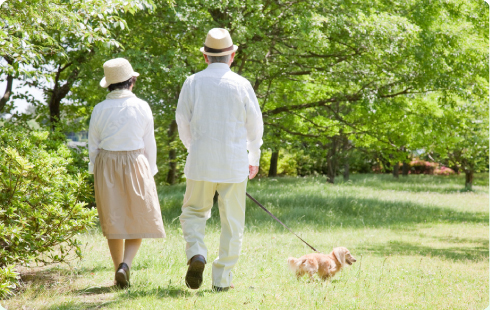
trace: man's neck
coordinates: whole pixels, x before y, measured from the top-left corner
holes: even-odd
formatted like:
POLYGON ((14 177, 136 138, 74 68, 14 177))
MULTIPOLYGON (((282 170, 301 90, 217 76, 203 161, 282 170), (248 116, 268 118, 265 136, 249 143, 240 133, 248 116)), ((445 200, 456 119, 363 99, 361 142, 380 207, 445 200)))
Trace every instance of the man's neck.
POLYGON ((219 62, 215 62, 215 63, 208 64, 208 68, 209 66, 213 66, 213 65, 217 67, 223 67, 225 66, 229 68, 230 66, 226 63, 219 62))

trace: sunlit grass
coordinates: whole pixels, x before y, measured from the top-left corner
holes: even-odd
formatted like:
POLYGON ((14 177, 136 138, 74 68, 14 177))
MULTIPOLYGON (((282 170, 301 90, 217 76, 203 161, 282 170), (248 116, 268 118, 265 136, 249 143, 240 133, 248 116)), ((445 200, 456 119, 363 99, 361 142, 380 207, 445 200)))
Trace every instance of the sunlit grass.
MULTIPOLYGON (((488 174, 478 175, 472 192, 463 191, 464 177, 411 176, 394 180, 390 175, 352 175, 350 182, 327 185, 323 177, 262 179, 249 182, 248 192, 257 199, 306 240, 321 251, 329 252, 334 246, 346 246, 359 261, 346 269, 329 282, 298 280, 287 270, 286 260, 289 255, 297 257, 312 251, 248 200, 246 227, 241 257, 235 269, 234 290, 226 293, 211 293, 211 265, 206 266, 204 283, 201 289, 193 291, 187 289, 183 280, 186 271, 185 246, 178 219, 185 185, 159 188, 163 216, 168 237, 164 239, 146 239, 135 261, 132 272, 133 287, 127 291, 116 291, 111 287, 113 276, 112 265, 106 241, 97 229, 81 236, 86 258, 70 267, 63 265, 43 268, 23 277, 26 281, 22 292, 17 296, 0 304, 8 309, 88 309, 96 308, 119 309, 370 309, 485 309, 489 303, 489 221, 488 174)), ((216 207, 206 229, 210 263, 217 257, 220 225, 216 207)))

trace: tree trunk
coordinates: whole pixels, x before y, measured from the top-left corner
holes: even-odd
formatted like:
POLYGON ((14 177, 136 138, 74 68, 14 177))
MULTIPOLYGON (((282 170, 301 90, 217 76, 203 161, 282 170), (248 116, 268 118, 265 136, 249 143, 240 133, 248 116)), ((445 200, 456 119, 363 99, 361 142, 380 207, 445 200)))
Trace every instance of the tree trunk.
POLYGON ((337 160, 336 155, 337 141, 336 137, 334 137, 331 142, 329 151, 327 153, 327 183, 335 184, 334 183, 334 182, 337 170, 337 160))
POLYGON ((473 171, 471 170, 465 170, 465 188, 468 190, 472 190, 473 176, 473 171))
POLYGON ((344 164, 344 171, 343 176, 344 182, 347 182, 349 179, 349 163, 347 160, 344 164))
POLYGON ((336 172, 336 165, 334 160, 332 159, 328 159, 327 162, 327 183, 335 184, 334 183, 336 172))
POLYGON ((277 175, 277 168, 278 164, 279 150, 275 151, 273 151, 271 155, 270 166, 269 172, 268 175, 270 177, 276 177, 277 175))
POLYGON ((399 164, 397 161, 393 166, 393 175, 397 180, 399 177, 399 164))
MULTIPOLYGON (((12 92, 13 80, 13 75, 10 75, 10 73, 7 77, 7 84, 6 89, 4 94, 0 100, 0 114, 3 111, 6 104, 10 98, 12 92)), ((10 66, 11 64, 12 66, 13 60, 7 57, 4 57, 4 58, 10 66)))
POLYGON ((407 162, 403 162, 402 171, 402 175, 404 176, 408 176, 409 172, 409 164, 407 162))
POLYGON ((343 149, 344 165, 344 169, 343 176, 344 182, 347 182, 349 179, 350 170, 349 161, 349 154, 350 144, 347 136, 345 134, 343 137, 343 149))
POLYGON ((55 129, 55 125, 60 119, 60 108, 61 100, 65 97, 63 96, 58 96, 56 90, 57 86, 55 84, 55 89, 53 90, 53 94, 49 102, 50 120, 51 125, 52 123, 52 127, 53 131, 55 129))
MULTIPOLYGON (((172 147, 169 151, 169 170, 167 176, 166 182, 171 185, 175 184, 176 174, 176 150, 172 147)), ((177 129, 177 124, 175 120, 174 119, 171 123, 167 132, 168 137, 169 145, 175 140, 177 129)))
POLYGON ((63 66, 59 63, 55 78, 53 89, 46 91, 51 94, 48 104, 50 112, 50 120, 53 131, 60 119, 60 111, 61 101, 64 99, 71 89, 71 88, 78 78, 80 71, 80 64, 87 62, 90 56, 95 52, 93 50, 82 54, 68 63, 63 66), (60 83, 62 81, 61 74, 70 67, 71 71, 66 77, 65 82, 62 86, 60 83))
POLYGON ((50 99, 48 103, 50 114, 50 120, 53 131, 60 119, 60 108, 62 99, 64 99, 69 92, 72 86, 75 82, 81 70, 77 67, 75 67, 67 78, 65 84, 60 85, 60 77, 62 72, 74 64, 70 63, 62 67, 59 64, 58 69, 56 74, 54 86, 51 91, 51 95, 50 99))

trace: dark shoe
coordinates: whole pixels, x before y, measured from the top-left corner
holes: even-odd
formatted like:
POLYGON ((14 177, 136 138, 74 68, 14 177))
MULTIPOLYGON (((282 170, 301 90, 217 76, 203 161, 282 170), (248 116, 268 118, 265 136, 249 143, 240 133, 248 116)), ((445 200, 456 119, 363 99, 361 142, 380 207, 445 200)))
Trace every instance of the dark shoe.
POLYGON ((213 286, 213 291, 218 292, 225 292, 229 290, 231 288, 229 287, 223 287, 213 286))
POLYGON ((214 286, 213 284, 213 291, 218 292, 225 292, 229 290, 229 289, 233 289, 234 287, 234 285, 232 284, 228 287, 222 287, 214 286))
POLYGON ((129 281, 130 277, 130 271, 128 265, 125 263, 121 263, 118 267, 118 269, 115 276, 116 281, 116 285, 120 288, 125 288, 129 286, 130 285, 129 281))
POLYGON ((201 286, 203 278, 203 273, 205 266, 206 262, 204 257, 201 255, 194 255, 189 262, 189 265, 185 279, 186 284, 189 288, 193 289, 197 289, 201 286))

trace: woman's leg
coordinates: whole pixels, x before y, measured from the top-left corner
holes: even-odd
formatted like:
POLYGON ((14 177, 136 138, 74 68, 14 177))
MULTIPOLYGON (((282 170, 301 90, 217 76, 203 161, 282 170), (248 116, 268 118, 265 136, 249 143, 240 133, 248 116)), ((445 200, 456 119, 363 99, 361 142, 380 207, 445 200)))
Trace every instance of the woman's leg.
POLYGON ((124 250, 123 243, 123 239, 108 239, 108 243, 111 255, 114 265, 114 266, 116 272, 119 265, 119 264, 123 262, 124 250))
POLYGON ((139 249, 142 241, 142 239, 126 239, 125 241, 125 245, 123 262, 127 264, 129 268, 131 268, 131 264, 139 249))

